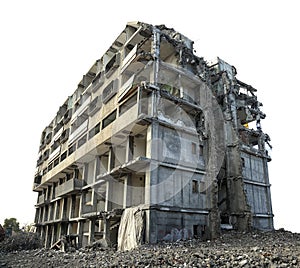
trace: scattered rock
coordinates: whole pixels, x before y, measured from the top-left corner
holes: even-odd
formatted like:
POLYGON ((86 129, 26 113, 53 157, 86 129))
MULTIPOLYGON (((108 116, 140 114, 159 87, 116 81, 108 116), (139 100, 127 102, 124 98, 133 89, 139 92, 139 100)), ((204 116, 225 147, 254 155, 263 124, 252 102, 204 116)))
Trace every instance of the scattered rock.
POLYGON ((239 266, 242 267, 248 263, 248 261, 247 260, 243 260, 239 262, 239 266))
POLYGON ((149 245, 145 244, 133 250, 124 252, 118 251, 114 248, 108 248, 104 241, 98 241, 91 246, 77 250, 72 248, 66 252, 62 252, 58 250, 42 249, 22 250, 6 251, 0 250, 0 267, 99 267, 209 267, 241 267, 245 268, 252 267, 298 267, 300 252, 300 248, 296 241, 300 241, 300 234, 296 234, 280 230, 282 231, 266 232, 241 233, 233 231, 225 231, 218 239, 207 242, 195 239, 191 240, 179 241, 172 243, 162 242, 156 245, 149 245))

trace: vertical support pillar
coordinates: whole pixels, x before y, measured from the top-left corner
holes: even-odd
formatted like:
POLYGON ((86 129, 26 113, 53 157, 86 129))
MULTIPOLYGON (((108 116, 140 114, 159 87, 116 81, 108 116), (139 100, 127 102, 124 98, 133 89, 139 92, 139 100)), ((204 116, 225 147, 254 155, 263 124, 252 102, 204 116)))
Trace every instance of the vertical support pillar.
POLYGON ((88 170, 88 163, 85 163, 83 167, 83 176, 82 180, 86 182, 88 184, 91 182, 88 182, 88 175, 89 177, 88 170))
POLYGON ((55 220, 57 216, 58 208, 58 202, 60 201, 55 201, 52 209, 53 213, 52 214, 52 219, 49 220, 55 220))
POLYGON ((105 211, 110 211, 112 209, 111 202, 111 196, 112 186, 112 182, 108 180, 106 183, 106 191, 105 206, 105 211))
POLYGON ((79 248, 82 247, 83 233, 84 222, 83 221, 79 221, 78 224, 77 230, 78 238, 78 246, 79 248))
POLYGON ((160 154, 160 146, 161 148, 159 133, 159 126, 158 122, 153 121, 151 125, 147 127, 146 153, 146 157, 157 161, 151 161, 148 169, 145 174, 145 204, 149 205, 149 210, 146 211, 146 220, 145 225, 146 233, 145 238, 146 242, 153 243, 157 242, 156 210, 151 210, 151 206, 159 203, 159 200, 157 198, 157 187, 159 172, 157 163, 160 159, 159 152, 160 154))
POLYGON ((91 219, 89 222, 89 229, 88 233, 89 231, 88 241, 88 245, 91 245, 92 244, 94 240, 95 226, 95 219, 91 219))
POLYGON ((76 202, 76 195, 73 194, 71 197, 71 202, 70 206, 71 206, 69 218, 73 218, 74 217, 76 202))
POLYGON ((95 177, 94 181, 98 180, 97 179, 97 176, 102 172, 101 167, 101 156, 96 156, 95 169, 95 177))
POLYGON ((129 135, 127 139, 126 146, 126 153, 125 162, 127 162, 133 159, 134 147, 134 137, 130 135, 129 135))
POLYGON ((157 189, 158 167, 157 163, 160 159, 159 152, 160 154, 161 141, 159 135, 159 123, 157 122, 152 122, 152 124, 147 128, 146 153, 146 157, 152 160, 156 160, 157 161, 152 161, 150 164, 149 170, 146 172, 145 177, 145 203, 149 205, 153 204, 157 204, 158 200, 157 199, 157 189))
POLYGON ((272 202, 271 195, 270 184, 269 180, 269 176, 267 164, 267 160, 265 156, 262 161, 263 161, 263 167, 265 183, 269 186, 266 186, 267 204, 268 213, 270 214, 269 227, 270 229, 274 229, 273 216, 272 202))
POLYGON ((64 197, 66 198, 63 198, 63 208, 62 215, 62 219, 66 219, 69 218, 69 215, 67 215, 68 207, 68 197, 64 197))
POLYGON ((105 217, 103 218, 104 226, 104 230, 103 237, 109 245, 110 243, 110 220, 105 217))
POLYGON ((51 227, 52 231, 51 235, 51 239, 50 246, 52 246, 56 241, 55 242, 56 238, 56 230, 57 232, 56 224, 52 224, 51 227))
POLYGON ((130 207, 132 203, 132 188, 131 190, 132 183, 132 174, 128 174, 124 181, 124 187, 123 204, 123 208, 130 207))
MULTIPOLYGON (((160 59, 160 31, 158 28, 154 27, 152 29, 152 35, 153 37, 151 47, 151 52, 154 60, 152 77, 150 80, 157 88, 158 86, 159 75, 160 59)), ((151 114, 153 117, 157 117, 157 105, 159 101, 159 94, 158 90, 154 90, 153 89, 151 98, 152 102, 151 111, 152 109, 151 114)))
POLYGON ((151 51, 152 54, 154 59, 154 78, 154 85, 157 86, 158 84, 159 62, 160 64, 160 31, 158 28, 154 27, 153 26, 152 31, 153 37, 151 51))
POLYGON ((46 247, 48 247, 49 233, 48 235, 49 231, 49 225, 46 225, 44 234, 45 236, 44 243, 44 247, 48 248, 46 247))
POLYGON ((109 172, 114 168, 115 164, 115 154, 113 148, 114 147, 110 147, 109 151, 108 162, 108 172, 109 172))

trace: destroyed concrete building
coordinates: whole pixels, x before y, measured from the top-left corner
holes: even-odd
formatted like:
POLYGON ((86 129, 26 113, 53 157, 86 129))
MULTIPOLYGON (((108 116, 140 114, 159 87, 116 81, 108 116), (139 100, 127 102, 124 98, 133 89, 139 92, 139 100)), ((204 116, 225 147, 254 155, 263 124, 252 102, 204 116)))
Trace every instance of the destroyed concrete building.
POLYGON ((101 238, 111 245, 123 245, 130 235, 135 242, 155 243, 162 240, 172 241, 194 237, 207 238, 217 237, 222 226, 246 231, 252 228, 267 230, 273 229, 273 217, 267 164, 271 159, 268 153, 269 136, 262 131, 261 120, 266 116, 260 109, 261 104, 256 98, 256 89, 236 78, 236 69, 221 59, 209 63, 194 54, 193 42, 183 35, 163 25, 155 26, 138 22, 128 24, 102 57, 96 61, 83 77, 73 95, 69 96, 59 109, 55 117, 42 133, 33 190, 39 193, 36 205, 35 225, 46 247, 52 247, 63 235, 76 240, 79 246, 86 246, 101 238))

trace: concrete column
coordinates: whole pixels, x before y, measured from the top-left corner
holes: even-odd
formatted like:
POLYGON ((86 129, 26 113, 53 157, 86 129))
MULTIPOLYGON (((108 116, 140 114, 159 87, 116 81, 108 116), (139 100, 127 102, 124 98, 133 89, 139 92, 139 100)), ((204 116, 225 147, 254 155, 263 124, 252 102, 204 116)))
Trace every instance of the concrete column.
POLYGON ((123 204, 123 208, 129 207, 131 206, 132 194, 131 188, 132 182, 132 174, 128 174, 124 181, 124 187, 123 204))
POLYGON ((52 230, 51 235, 51 239, 50 246, 52 246, 56 241, 56 230, 57 232, 56 224, 52 224, 51 227, 52 230))
POLYGON ((150 209, 145 211, 145 218, 146 222, 145 231, 145 242, 148 243, 153 244, 157 243, 157 212, 154 210, 153 210, 150 209))
POLYGON ((134 137, 132 136, 128 136, 126 144, 126 153, 125 162, 127 162, 133 159, 134 142, 134 137))
POLYGON ((73 194, 71 197, 71 201, 70 205, 71 207, 70 211, 69 218, 73 218, 74 216, 75 209, 76 203, 76 195, 73 194))
POLYGON ((88 165, 86 162, 83 167, 83 176, 82 180, 86 182, 87 184, 88 182, 88 165))
POLYGON ((153 37, 151 47, 151 52, 154 59, 154 64, 153 68, 154 74, 154 84, 157 85, 158 81, 159 64, 160 58, 160 31, 158 28, 154 27, 153 28, 153 37))
POLYGON ((106 243, 110 244, 110 221, 104 217, 103 222, 104 220, 104 229, 103 238, 108 242, 106 243))
POLYGON ((57 218, 58 210, 58 202, 60 201, 55 201, 53 207, 52 219, 55 220, 57 218))
POLYGON ((89 222, 89 232, 88 241, 88 245, 91 245, 92 244, 94 239, 95 225, 95 219, 91 219, 89 222))
POLYGON ((85 204, 85 194, 81 194, 80 196, 79 205, 78 217, 79 217, 85 212, 83 211, 85 204))
MULTIPOLYGON (((146 172, 145 177, 145 203, 150 205, 151 204, 156 204, 157 202, 157 185, 156 187, 158 180, 158 166, 157 162, 152 162, 150 163, 150 167, 148 171, 146 172)), ((159 154, 161 143, 161 141, 159 137, 159 125, 157 122, 153 122, 148 128, 147 130, 146 151, 146 157, 157 161, 160 159, 159 154)))
POLYGON ((68 207, 67 208, 68 203, 67 200, 68 202, 68 197, 64 197, 66 198, 63 198, 63 211, 61 217, 62 215, 62 219, 70 218, 69 217, 69 215, 67 215, 68 207))
POLYGON ((47 249, 48 245, 49 237, 49 225, 46 225, 45 230, 45 237, 44 242, 45 240, 44 245, 47 249))
POLYGON ((106 183, 106 191, 105 206, 105 211, 110 211, 111 209, 111 196, 112 192, 111 194, 112 188, 112 182, 108 181, 106 183))
MULTIPOLYGON (((153 122, 147 129, 146 150, 146 157, 157 161, 151 161, 149 169, 145 172, 145 204, 149 205, 149 206, 158 204, 157 195, 157 191, 158 175, 159 177, 158 170, 158 166, 157 162, 160 159, 159 154, 161 143, 159 136, 159 125, 157 122, 153 122)), ((146 212, 145 232, 146 236, 145 238, 146 242, 151 243, 156 243, 157 241, 156 211, 148 209, 146 212)))
POLYGON ((78 224, 77 230, 78 238, 78 247, 82 247, 83 230, 84 221, 83 223, 83 221, 79 221, 78 224))
POLYGON ((109 173, 114 167, 115 163, 115 155, 114 151, 112 147, 111 146, 109 150, 108 163, 108 169, 109 173))
POLYGON ((101 169, 101 163, 100 165, 101 161, 101 156, 96 156, 95 162, 96 160, 95 167, 95 177, 94 181, 98 180, 97 179, 97 177, 101 172, 100 167, 101 169))
POLYGON ((39 217, 41 208, 38 207, 37 209, 36 207, 35 216, 34 222, 37 223, 39 222, 40 215, 39 217))

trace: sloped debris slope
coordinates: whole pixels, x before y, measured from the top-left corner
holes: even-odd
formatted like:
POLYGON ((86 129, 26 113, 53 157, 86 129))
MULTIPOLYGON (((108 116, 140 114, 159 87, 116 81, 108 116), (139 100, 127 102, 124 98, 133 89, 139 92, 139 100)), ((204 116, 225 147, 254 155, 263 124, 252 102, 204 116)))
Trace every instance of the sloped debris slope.
POLYGON ((272 232, 263 232, 240 233, 232 231, 223 233, 221 237, 213 241, 201 241, 196 239, 185 241, 181 241, 174 243, 163 243, 155 245, 143 245, 133 250, 124 252, 109 248, 91 247, 77 250, 72 249, 68 252, 42 249, 15 251, 8 253, 0 252, 0 267, 227 267, 265 267, 300 267, 300 234, 293 233, 281 230, 272 232))

